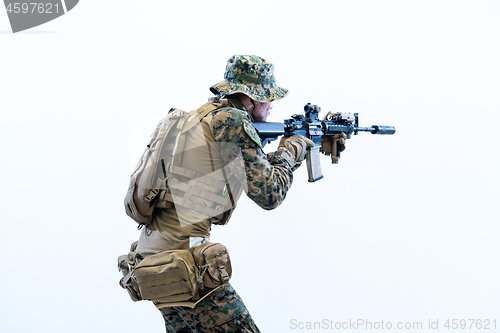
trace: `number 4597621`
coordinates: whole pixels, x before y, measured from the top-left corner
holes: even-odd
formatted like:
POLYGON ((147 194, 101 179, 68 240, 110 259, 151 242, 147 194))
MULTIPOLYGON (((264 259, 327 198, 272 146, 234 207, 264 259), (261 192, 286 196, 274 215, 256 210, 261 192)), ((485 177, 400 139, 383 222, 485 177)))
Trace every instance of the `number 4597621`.
POLYGON ((59 13, 59 5, 57 2, 54 6, 52 3, 9 3, 5 10, 9 13, 16 13, 14 14, 23 13, 37 13, 42 14, 47 13, 45 14, 59 13))
POLYGON ((488 319, 480 320, 482 319, 462 319, 460 320, 456 319, 452 319, 450 325, 450 319, 448 319, 444 325, 448 329, 474 329, 472 328, 479 329, 496 329, 496 319, 492 321, 488 319))

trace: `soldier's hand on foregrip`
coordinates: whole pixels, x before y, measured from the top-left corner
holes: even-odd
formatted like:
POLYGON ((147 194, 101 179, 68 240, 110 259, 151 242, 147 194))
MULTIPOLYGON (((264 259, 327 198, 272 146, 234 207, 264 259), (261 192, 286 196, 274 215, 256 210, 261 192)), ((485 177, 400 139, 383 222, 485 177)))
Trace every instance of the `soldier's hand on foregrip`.
POLYGON ((306 137, 299 135, 288 137, 282 137, 280 142, 279 147, 283 147, 290 151, 294 155, 296 163, 300 163, 304 160, 306 153, 306 146, 314 147, 314 142, 306 137))
POLYGON ((331 155, 332 163, 337 164, 340 157, 339 153, 345 150, 345 143, 348 138, 345 133, 341 133, 333 136, 329 136, 323 135, 321 138, 321 143, 320 152, 328 156, 331 155))

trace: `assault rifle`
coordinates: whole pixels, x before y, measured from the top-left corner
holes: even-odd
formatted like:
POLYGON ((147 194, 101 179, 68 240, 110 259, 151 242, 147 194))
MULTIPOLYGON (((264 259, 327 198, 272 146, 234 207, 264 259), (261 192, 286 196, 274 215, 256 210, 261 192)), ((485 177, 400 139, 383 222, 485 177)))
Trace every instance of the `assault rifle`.
MULTIPOLYGON (((285 119, 283 123, 269 122, 256 122, 254 124, 263 146, 269 142, 275 140, 282 135, 287 136, 302 135, 312 140, 316 146, 312 148, 307 147, 306 159, 308 171, 308 182, 314 182, 323 178, 319 158, 319 149, 321 146, 321 139, 322 135, 331 136, 344 133, 347 136, 356 135, 360 132, 369 132, 380 135, 391 135, 395 133, 395 127, 389 126, 372 125, 371 127, 358 127, 359 118, 357 113, 352 114, 348 113, 328 113, 325 120, 318 119, 318 115, 321 110, 319 106, 309 103, 304 106, 305 115, 299 114, 292 115, 292 119, 285 119)), ((337 142, 337 147, 333 147, 333 154, 339 158, 340 156, 340 149, 337 142)))

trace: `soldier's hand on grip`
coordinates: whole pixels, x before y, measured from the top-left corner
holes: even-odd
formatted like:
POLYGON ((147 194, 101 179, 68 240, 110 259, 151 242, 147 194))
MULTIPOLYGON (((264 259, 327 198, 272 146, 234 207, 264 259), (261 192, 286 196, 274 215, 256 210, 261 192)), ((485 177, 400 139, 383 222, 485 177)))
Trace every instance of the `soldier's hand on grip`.
POLYGON ((306 137, 299 135, 288 137, 282 137, 280 142, 279 147, 283 147, 290 151, 294 155, 296 163, 300 163, 304 160, 306 153, 306 146, 314 147, 314 142, 306 137))
POLYGON ((337 164, 339 157, 337 151, 341 152, 345 150, 345 141, 349 138, 345 133, 341 133, 333 136, 329 136, 323 135, 321 138, 321 143, 320 152, 328 156, 331 155, 332 163, 337 164))

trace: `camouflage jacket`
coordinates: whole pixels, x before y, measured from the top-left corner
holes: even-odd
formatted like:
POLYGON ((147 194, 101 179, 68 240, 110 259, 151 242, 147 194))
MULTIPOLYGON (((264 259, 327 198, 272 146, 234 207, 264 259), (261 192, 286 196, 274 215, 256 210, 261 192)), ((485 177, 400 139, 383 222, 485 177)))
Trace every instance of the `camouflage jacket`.
POLYGON ((268 210, 278 207, 283 201, 293 181, 292 169, 295 164, 294 157, 288 150, 281 148, 276 151, 267 154, 263 152, 260 139, 255 129, 251 115, 237 99, 231 99, 232 104, 236 107, 221 108, 212 112, 211 127, 215 142, 220 142, 222 158, 228 163, 235 160, 236 155, 241 152, 243 162, 231 165, 232 171, 238 176, 240 181, 246 182, 244 189, 248 197, 261 207, 268 210))

